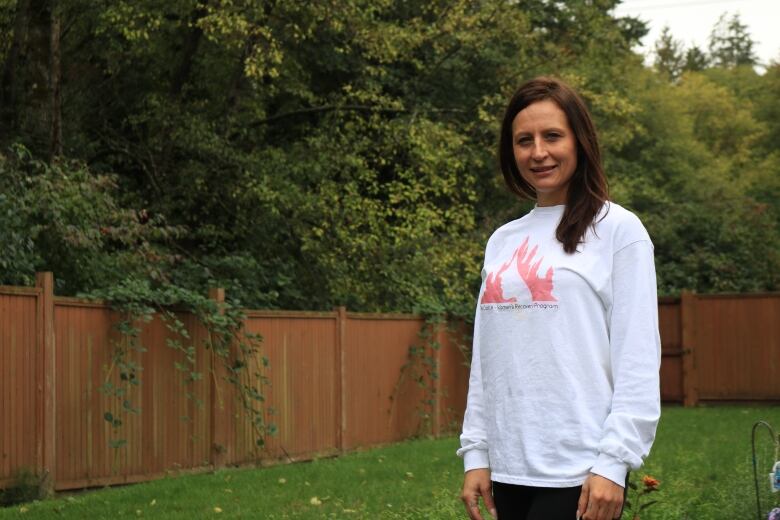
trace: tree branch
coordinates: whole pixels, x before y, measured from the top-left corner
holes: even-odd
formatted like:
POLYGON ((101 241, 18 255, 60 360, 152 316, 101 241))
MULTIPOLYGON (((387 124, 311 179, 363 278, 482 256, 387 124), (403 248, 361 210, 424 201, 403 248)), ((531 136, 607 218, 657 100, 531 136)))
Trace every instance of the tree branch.
POLYGON ((254 127, 275 122, 284 119, 301 115, 330 112, 357 112, 388 113, 395 114, 419 112, 432 113, 463 113, 465 110, 452 108, 436 109, 416 109, 412 110, 403 108, 398 108, 382 107, 363 105, 325 105, 323 106, 306 108, 275 115, 261 120, 256 121, 250 126, 254 127))

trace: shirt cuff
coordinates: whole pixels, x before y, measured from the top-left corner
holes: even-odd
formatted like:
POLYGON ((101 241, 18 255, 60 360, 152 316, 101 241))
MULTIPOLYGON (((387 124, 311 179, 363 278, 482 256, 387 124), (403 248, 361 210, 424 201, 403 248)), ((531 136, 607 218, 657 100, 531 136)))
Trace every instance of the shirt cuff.
POLYGON ((624 488, 625 487, 626 477, 628 470, 627 464, 607 454, 600 453, 594 465, 590 472, 596 474, 608 479, 624 488))
POLYGON ((463 453, 465 472, 475 469, 489 468, 489 459, 487 450, 476 449, 472 449, 463 453))

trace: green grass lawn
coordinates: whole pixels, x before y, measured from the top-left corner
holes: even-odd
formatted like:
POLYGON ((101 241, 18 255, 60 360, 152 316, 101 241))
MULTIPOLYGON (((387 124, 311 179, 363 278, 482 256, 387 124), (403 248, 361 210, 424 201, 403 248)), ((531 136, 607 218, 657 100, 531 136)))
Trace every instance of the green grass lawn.
MULTIPOLYGON (((258 469, 237 469, 208 474, 170 478, 149 483, 102 490, 0 510, 0 520, 11 518, 59 519, 169 518, 173 519, 230 518, 306 519, 311 518, 462 519, 466 516, 458 497, 462 476, 461 461, 454 454, 458 441, 454 437, 436 440, 418 440, 330 459, 258 469)), ((661 481, 660 491, 651 497, 661 501, 643 513, 642 520, 681 519, 756 519, 750 447, 751 425, 762 418, 780 430, 780 407, 719 406, 693 409, 665 406, 653 452, 636 476, 650 474, 661 481)), ((765 466, 759 481, 764 506, 780 506, 780 494, 771 495, 768 491, 769 458, 774 455, 767 433, 761 430, 758 438, 759 460, 765 466)))

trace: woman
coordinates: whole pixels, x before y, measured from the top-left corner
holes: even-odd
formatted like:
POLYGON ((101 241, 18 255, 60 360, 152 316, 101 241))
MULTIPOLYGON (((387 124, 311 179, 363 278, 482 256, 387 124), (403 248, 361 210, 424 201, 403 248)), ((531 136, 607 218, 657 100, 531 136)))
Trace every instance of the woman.
POLYGON ((500 165, 508 188, 520 197, 537 201, 530 213, 499 228, 488 240, 476 318, 468 400, 458 454, 464 458, 465 474, 462 496, 470 519, 481 519, 478 505, 480 497, 491 514, 503 520, 610 520, 621 516, 630 469, 638 469, 651 448, 660 414, 659 376, 660 354, 653 244, 637 216, 609 200, 596 133, 586 106, 572 89, 557 79, 537 78, 522 85, 510 101, 501 126, 500 165))

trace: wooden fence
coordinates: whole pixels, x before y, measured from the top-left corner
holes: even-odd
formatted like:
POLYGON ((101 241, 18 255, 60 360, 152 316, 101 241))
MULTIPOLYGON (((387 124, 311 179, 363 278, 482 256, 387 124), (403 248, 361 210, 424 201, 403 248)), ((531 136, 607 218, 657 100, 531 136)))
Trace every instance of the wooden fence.
MULTIPOLYGON (((34 288, 0 287, 0 487, 8 484, 15 469, 28 467, 48 476, 49 485, 57 490, 149 480, 180 471, 199 471, 258 461, 251 429, 231 385, 214 376, 188 384, 173 367, 183 354, 165 346, 172 334, 158 318, 144 326, 140 340, 149 350, 134 355, 143 368, 141 383, 129 397, 142 410, 138 415, 123 413, 118 399, 102 394, 97 388, 117 374, 109 372, 118 316, 106 304, 53 296, 53 275, 41 272, 34 288), (107 411, 124 419, 121 434, 129 443, 120 449, 108 447, 113 431, 103 416, 107 411)), ((274 412, 266 418, 279 428, 260 455, 263 460, 297 460, 406 439, 426 427, 433 435, 457 430, 464 410, 469 372, 462 346, 465 341, 440 326, 433 333, 441 347, 432 354, 440 377, 425 380, 437 389, 426 418, 420 412, 426 393, 407 366, 410 346, 419 342, 424 319, 415 315, 350 313, 341 308, 330 312, 247 311, 246 329, 263 335, 262 354, 268 357, 271 367, 263 369, 271 384, 265 389, 266 403, 274 412)), ((780 294, 746 295, 697 295, 685 292, 681 299, 659 298, 659 312, 663 351, 661 378, 663 400, 695 405, 700 400, 780 400, 780 329, 780 294)), ((221 375, 220 369, 206 350, 199 349, 194 365, 200 373, 221 375)), ((181 318, 194 342, 204 340, 205 332, 194 317, 182 313, 181 318)), ((224 292, 212 291, 212 298, 223 299, 224 292)))

